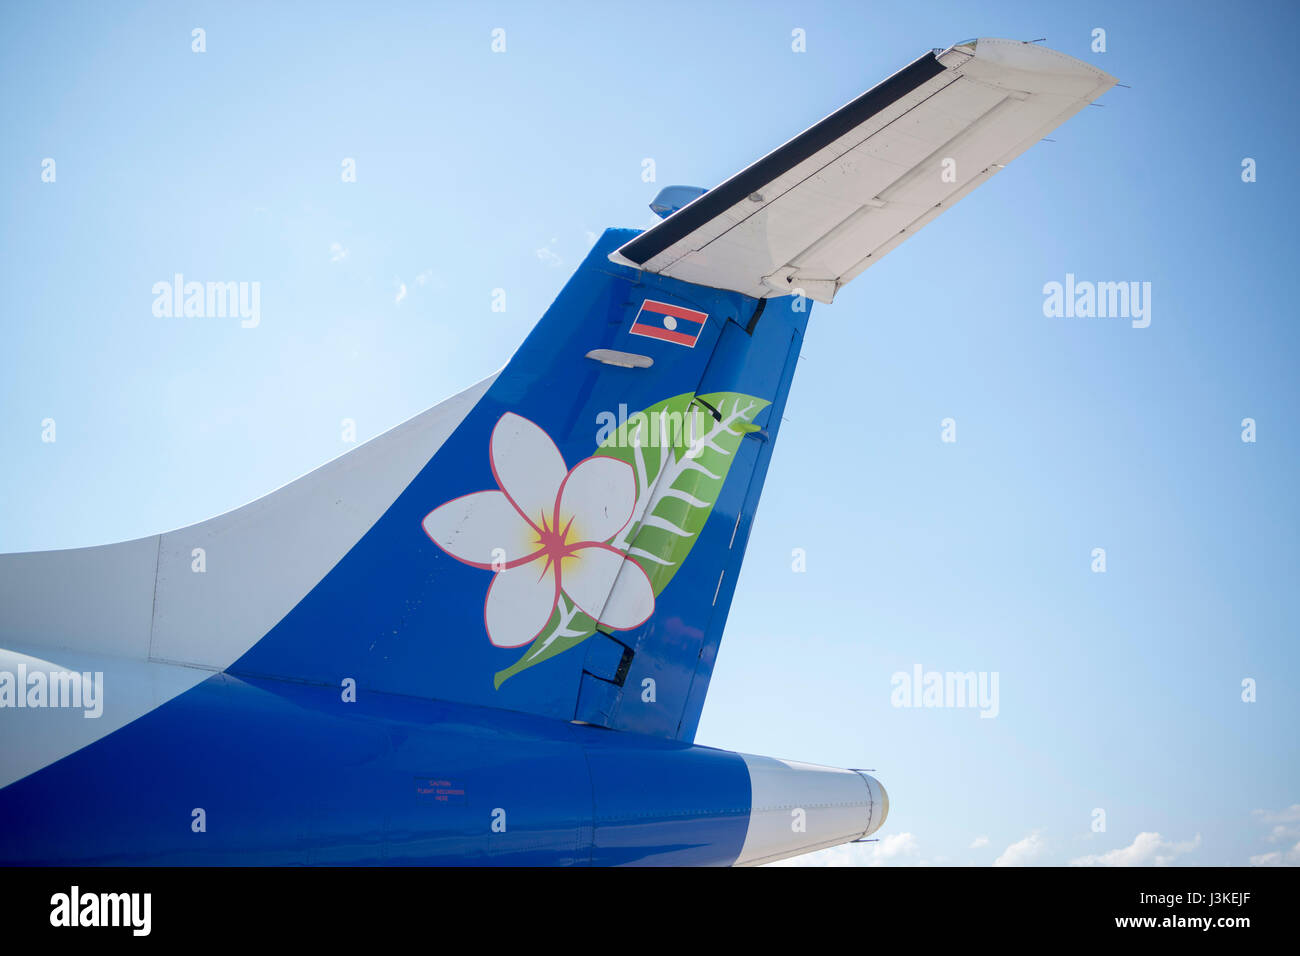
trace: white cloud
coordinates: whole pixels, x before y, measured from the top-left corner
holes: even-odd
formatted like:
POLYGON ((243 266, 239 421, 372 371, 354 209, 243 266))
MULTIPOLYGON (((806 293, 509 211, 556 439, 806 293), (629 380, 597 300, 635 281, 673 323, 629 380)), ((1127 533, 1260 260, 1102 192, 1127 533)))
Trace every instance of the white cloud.
POLYGON ((1252 812, 1261 823, 1273 824, 1268 838, 1269 842, 1290 842, 1300 837, 1300 804, 1295 804, 1280 811, 1258 810, 1252 812))
POLYGON ((989 845, 990 841, 987 836, 979 836, 974 839, 970 845, 970 849, 977 849, 985 847, 989 845))
POLYGON ((1175 858, 1198 847, 1202 838, 1198 833, 1193 840, 1180 843, 1163 840, 1158 832, 1143 832, 1138 834, 1129 846, 1111 850, 1104 853, 1080 857, 1070 861, 1071 866, 1099 866, 1122 867, 1145 866, 1166 866, 1171 864, 1175 858))
POLYGON ((993 866, 1001 867, 1010 866, 1024 866, 1031 865, 1036 858, 1040 856, 1047 846, 1045 842, 1036 831, 1018 842, 1012 844, 994 861, 993 866))
POLYGON ((1285 851, 1274 851, 1249 857, 1251 866, 1295 866, 1300 865, 1300 842, 1285 851))
POLYGON ((1269 842, 1288 842, 1293 839, 1300 838, 1300 825, 1292 824, 1280 824, 1275 825, 1267 838, 1269 842))
POLYGON ((860 866, 876 867, 890 865, 919 865, 910 859, 917 855, 918 845, 913 834, 906 832, 887 836, 874 843, 848 843, 769 864, 774 866, 835 867, 860 866))
POLYGON ((1300 842, 1293 842, 1300 838, 1300 802, 1278 811, 1258 809, 1252 812, 1259 822, 1272 825, 1266 840, 1271 843, 1293 843, 1289 848, 1253 855, 1249 858, 1251 866, 1293 866, 1300 865, 1300 842))
POLYGON ((918 848, 917 841, 913 834, 909 832, 888 835, 875 844, 865 844, 871 850, 873 859, 882 862, 897 859, 904 856, 916 855, 918 848))
POLYGON ((331 255, 331 262, 338 262, 343 260, 349 255, 349 251, 337 242, 333 242, 329 247, 331 255))
POLYGON ((550 248, 556 243, 557 239, 553 237, 545 246, 536 250, 536 254, 539 260, 552 268, 557 268, 563 265, 563 260, 550 248))
POLYGON ((1300 823, 1300 802, 1280 811, 1256 810, 1252 812, 1265 823, 1300 823))
POLYGON ((433 275, 432 270, 426 270, 417 275, 416 280, 417 285, 422 286, 426 285, 429 282, 433 275))
POLYGON ((396 282, 398 290, 393 303, 398 306, 407 296, 407 287, 399 278, 396 282))

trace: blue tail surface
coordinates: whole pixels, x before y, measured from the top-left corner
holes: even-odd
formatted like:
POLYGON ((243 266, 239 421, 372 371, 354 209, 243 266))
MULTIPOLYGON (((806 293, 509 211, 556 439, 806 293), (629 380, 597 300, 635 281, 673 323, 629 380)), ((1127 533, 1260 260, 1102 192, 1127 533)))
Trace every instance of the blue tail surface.
POLYGON ((607 230, 521 347, 459 426, 374 525, 301 602, 226 672, 247 677, 277 677, 336 686, 351 677, 360 693, 370 690, 490 706, 683 740, 695 733, 805 329, 809 303, 800 296, 762 300, 613 265, 607 256, 638 233, 607 230))

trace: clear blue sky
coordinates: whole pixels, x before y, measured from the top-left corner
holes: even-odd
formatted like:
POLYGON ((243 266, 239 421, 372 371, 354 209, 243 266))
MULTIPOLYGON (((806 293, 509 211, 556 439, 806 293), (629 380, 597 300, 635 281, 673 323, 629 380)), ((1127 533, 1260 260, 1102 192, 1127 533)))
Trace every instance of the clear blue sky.
POLYGON ((1 151, 0 552, 82 546, 170 530, 245 503, 347 450, 339 422, 351 417, 364 441, 502 366, 604 226, 648 226, 647 201, 665 183, 713 185, 927 50, 979 35, 1035 39, 1104 68, 1125 82, 877 265, 814 315, 697 739, 728 749, 878 770, 894 801, 884 843, 831 854, 836 862, 989 864, 999 857, 1054 864, 1124 849, 1121 860, 1222 864, 1297 857, 1298 754, 1297 403, 1295 39, 1300 18, 1292 4, 987 4, 733 3, 583 4, 8 4, 0 15, 1 151), (174 275, 261 282, 261 324, 154 318, 152 285, 174 275), (1082 279, 1151 281, 1152 323, 1044 318, 1042 287, 1070 271, 1082 279), (891 674, 920 664, 927 670, 999 672, 1000 713, 891 707, 891 674), (1242 158, 1258 161, 1258 183, 1241 182, 1242 158), (1241 702, 1242 679, 1258 680, 1258 702, 1241 702), (1244 417, 1258 421, 1258 442, 1239 440, 1244 417), (945 417, 957 420, 957 443, 939 441, 945 417), (1107 573, 1089 570, 1095 547, 1107 549, 1107 573), (791 572, 791 549, 806 550, 807 572, 791 572), (191 53, 192 28, 205 29, 207 52, 191 53), (1107 30, 1107 53, 1089 49, 1095 27, 1107 30), (506 29, 506 53, 489 50, 494 27, 506 29), (345 157, 356 159, 357 183, 340 182, 345 157), (792 29, 806 30, 807 53, 791 52, 792 29), (496 287, 507 290, 507 312, 489 310, 496 287), (44 158, 56 160, 56 183, 40 182, 44 158), (658 182, 641 182, 645 157, 656 160, 658 182), (40 441, 44 418, 56 420, 57 442, 40 441), (1093 808, 1106 810, 1106 832, 1091 831, 1093 808))

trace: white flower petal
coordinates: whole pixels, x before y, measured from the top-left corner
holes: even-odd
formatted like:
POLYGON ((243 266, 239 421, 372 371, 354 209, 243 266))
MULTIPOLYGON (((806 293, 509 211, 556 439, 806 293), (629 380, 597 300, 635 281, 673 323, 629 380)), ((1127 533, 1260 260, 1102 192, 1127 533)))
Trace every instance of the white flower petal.
POLYGON ((505 413, 497 422, 489 442, 493 474, 501 488, 520 512, 537 527, 553 524, 554 510, 560 487, 566 476, 567 470, 563 457, 550 437, 533 422, 513 413, 505 413))
POLYGON ((632 516, 636 498, 636 479, 631 465, 618 459, 602 456, 594 456, 581 462, 568 474, 561 487, 559 529, 564 530, 572 518, 572 524, 566 538, 570 541, 605 542, 622 530, 632 516))
POLYGON ((544 558, 499 572, 494 576, 486 597, 484 612, 484 621, 491 643, 497 647, 510 648, 523 646, 534 640, 545 626, 554 610, 559 593, 554 573, 544 558))
POLYGON ((655 606, 655 596, 648 576, 638 563, 629 558, 625 560, 598 622, 616 630, 626 630, 640 626, 653 614, 655 606))
POLYGON ((424 530, 437 545, 453 557, 467 564, 486 569, 523 558, 540 550, 536 532, 521 516, 505 495, 499 491, 486 491, 466 495, 445 503, 427 515, 423 522, 424 530))
POLYGON ((577 549, 564 563, 561 578, 562 589, 584 612, 602 624, 616 630, 632 629, 645 622, 653 612, 655 600, 651 584, 643 569, 616 549, 601 545, 577 549))

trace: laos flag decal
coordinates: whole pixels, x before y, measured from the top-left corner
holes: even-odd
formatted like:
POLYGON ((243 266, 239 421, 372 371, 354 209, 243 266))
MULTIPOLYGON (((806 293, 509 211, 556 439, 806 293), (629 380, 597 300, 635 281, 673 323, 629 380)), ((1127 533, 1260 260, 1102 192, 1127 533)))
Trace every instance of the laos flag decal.
POLYGON ((630 330, 632 334, 649 337, 693 348, 696 343, 708 317, 706 313, 648 299, 643 303, 633 322, 630 330))

